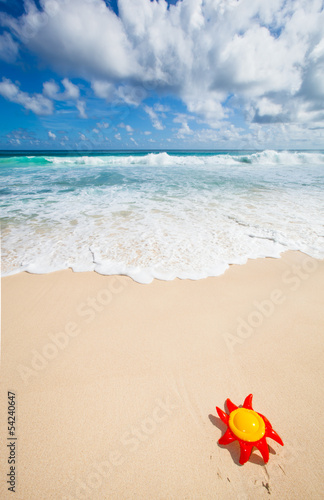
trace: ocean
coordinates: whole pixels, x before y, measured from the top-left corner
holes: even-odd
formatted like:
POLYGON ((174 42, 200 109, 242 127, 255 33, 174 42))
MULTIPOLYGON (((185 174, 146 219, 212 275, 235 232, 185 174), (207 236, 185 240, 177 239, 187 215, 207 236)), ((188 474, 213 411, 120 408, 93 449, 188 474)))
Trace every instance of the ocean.
POLYGON ((0 152, 2 235, 2 276, 23 272, 44 273, 70 268, 77 272, 94 270, 104 275, 119 274, 127 275, 142 283, 150 283, 154 278, 169 280, 176 278, 199 279, 222 274, 230 264, 243 264, 250 258, 277 257, 286 250, 299 250, 317 258, 324 258, 324 151, 261 151, 177 151, 61 152, 53 151, 0 152))

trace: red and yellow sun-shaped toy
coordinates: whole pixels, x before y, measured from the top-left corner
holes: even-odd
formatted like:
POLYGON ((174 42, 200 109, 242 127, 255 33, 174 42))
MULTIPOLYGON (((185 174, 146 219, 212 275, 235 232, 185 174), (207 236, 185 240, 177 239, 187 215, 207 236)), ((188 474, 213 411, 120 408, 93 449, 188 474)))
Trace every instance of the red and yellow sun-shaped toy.
POLYGON ((216 406, 216 410, 220 418, 228 427, 225 433, 218 441, 220 445, 226 445, 231 443, 236 440, 239 442, 241 453, 239 463, 242 465, 248 461, 252 452, 254 446, 260 451, 265 463, 269 461, 269 451, 266 437, 271 438, 283 446, 283 442, 277 433, 273 429, 267 418, 253 410, 252 405, 252 400, 253 396, 251 393, 245 400, 242 409, 233 404, 230 399, 225 400, 229 411, 229 415, 216 406))

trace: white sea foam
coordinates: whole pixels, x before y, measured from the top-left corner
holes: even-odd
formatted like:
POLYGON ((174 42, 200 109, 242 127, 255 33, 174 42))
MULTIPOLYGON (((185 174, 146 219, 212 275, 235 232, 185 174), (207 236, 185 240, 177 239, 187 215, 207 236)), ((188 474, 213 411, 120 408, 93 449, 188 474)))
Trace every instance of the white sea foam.
POLYGON ((245 154, 207 154, 203 156, 199 153, 191 155, 169 154, 165 152, 155 153, 149 153, 144 155, 92 156, 83 155, 68 157, 60 157, 46 156, 44 159, 48 162, 57 165, 61 165, 78 166, 82 165, 89 166, 128 166, 132 165, 147 166, 180 166, 184 165, 189 166, 218 166, 231 165, 236 166, 241 163, 266 166, 275 165, 290 166, 294 165, 317 164, 324 165, 324 154, 312 152, 297 152, 266 150, 265 151, 245 154))
POLYGON ((324 153, 264 151, 237 155, 225 154, 218 155, 151 153, 145 155, 85 156, 57 157, 53 156, 0 160, 6 182, 3 197, 3 271, 5 275, 24 270, 35 273, 44 273, 70 267, 76 271, 94 270, 103 274, 125 274, 142 283, 148 283, 154 278, 170 280, 176 277, 195 279, 222 274, 231 263, 244 263, 249 258, 270 256, 277 257, 287 249, 300 250, 315 257, 324 258, 324 234, 323 179, 324 153))

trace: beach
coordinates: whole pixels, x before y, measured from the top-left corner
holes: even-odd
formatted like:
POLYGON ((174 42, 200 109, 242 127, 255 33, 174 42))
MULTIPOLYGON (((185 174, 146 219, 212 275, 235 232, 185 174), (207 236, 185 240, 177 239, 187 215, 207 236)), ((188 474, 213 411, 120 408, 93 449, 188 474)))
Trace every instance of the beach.
POLYGON ((262 2, 211 0, 0 0, 0 207, 1 211, 0 466, 0 500, 260 500, 318 500, 323 498, 324 389, 324 2, 314 0, 262 2))
MULTIPOLYGON (((260 498, 301 499, 322 497, 323 461, 321 457, 324 435, 321 424, 324 407, 323 389, 324 263, 298 251, 287 251, 279 258, 250 259, 245 265, 232 265, 220 276, 197 280, 154 281, 149 284, 136 283, 128 276, 104 276, 92 271, 75 273, 70 269, 44 274, 20 273, 2 278, 1 407, 1 445, 4 450, 8 441, 8 390, 15 395, 16 420, 15 431, 15 498, 20 499, 180 499, 244 499, 260 498), (239 465, 239 447, 237 441, 226 447, 217 445, 226 428, 217 416, 215 405, 223 409, 228 397, 239 407, 250 392, 254 395, 253 408, 267 417, 284 443, 283 447, 269 439, 270 459, 266 466, 256 448, 245 466, 239 465)), ((5 479, 9 472, 8 455, 1 453, 1 499, 12 498, 5 479)))

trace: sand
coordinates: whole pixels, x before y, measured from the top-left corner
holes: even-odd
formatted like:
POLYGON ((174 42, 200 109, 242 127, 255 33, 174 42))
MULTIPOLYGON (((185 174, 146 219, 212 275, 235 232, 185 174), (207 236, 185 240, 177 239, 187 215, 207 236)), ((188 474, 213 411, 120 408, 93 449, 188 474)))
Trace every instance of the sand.
POLYGON ((23 273, 2 279, 1 419, 1 499, 191 499, 322 498, 324 429, 322 425, 324 408, 323 374, 324 292, 324 264, 298 252, 287 252, 279 259, 258 259, 241 266, 233 266, 222 276, 197 281, 179 280, 141 285, 127 277, 102 276, 92 272, 74 273, 70 270, 41 275, 23 273), (255 449, 249 462, 240 467, 238 442, 224 448, 216 443, 226 429, 217 416, 215 406, 223 408, 227 397, 239 406, 250 392, 254 394, 254 409, 267 417, 284 442, 284 447, 269 439, 270 460, 265 466, 259 452, 255 449), (15 451, 16 494, 7 490, 8 456, 7 391, 15 393, 17 413, 15 451))

